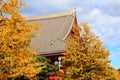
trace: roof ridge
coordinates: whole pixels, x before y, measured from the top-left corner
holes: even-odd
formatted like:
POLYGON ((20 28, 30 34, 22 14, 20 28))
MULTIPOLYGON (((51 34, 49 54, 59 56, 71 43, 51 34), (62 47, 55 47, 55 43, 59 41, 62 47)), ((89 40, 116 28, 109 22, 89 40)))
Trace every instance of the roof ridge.
POLYGON ((38 52, 38 54, 41 53, 40 54, 44 53, 42 54, 54 53, 64 52, 66 50, 64 49, 60 50, 56 50, 47 52, 46 51, 44 52, 38 52))
POLYGON ((68 15, 72 15, 75 16, 76 12, 76 10, 75 9, 65 12, 63 12, 59 13, 46 15, 40 16, 27 17, 26 16, 26 20, 33 20, 38 19, 42 19, 55 18, 68 15))

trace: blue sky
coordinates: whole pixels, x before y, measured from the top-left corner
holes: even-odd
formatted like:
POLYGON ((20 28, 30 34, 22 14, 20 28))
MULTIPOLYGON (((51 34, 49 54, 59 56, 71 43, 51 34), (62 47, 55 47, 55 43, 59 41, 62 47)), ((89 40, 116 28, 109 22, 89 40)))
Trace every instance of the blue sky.
POLYGON ((98 35, 103 42, 106 48, 106 49, 110 50, 110 54, 111 53, 109 57, 111 61, 111 65, 116 68, 120 68, 120 34, 120 0, 24 0, 24 2, 28 5, 24 8, 27 10, 23 13, 22 13, 23 15, 28 17, 29 16, 34 16, 52 14, 60 12, 62 12, 74 9, 76 8, 77 13, 77 18, 79 23, 84 22, 88 22, 91 27, 91 30, 95 33, 93 34, 98 35))

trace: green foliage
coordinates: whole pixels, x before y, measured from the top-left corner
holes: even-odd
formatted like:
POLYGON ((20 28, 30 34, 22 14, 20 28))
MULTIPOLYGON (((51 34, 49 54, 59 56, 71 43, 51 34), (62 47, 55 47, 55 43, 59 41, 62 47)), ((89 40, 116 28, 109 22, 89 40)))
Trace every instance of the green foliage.
POLYGON ((120 74, 120 67, 118 70, 120 74))
POLYGON ((43 69, 41 73, 40 71, 39 75, 38 73, 37 76, 40 80, 44 80, 48 77, 52 75, 56 75, 55 72, 52 71, 56 70, 57 67, 54 65, 50 64, 51 61, 49 61, 51 60, 45 57, 39 56, 38 55, 37 60, 40 62, 45 63, 46 67, 46 68, 43 69))
POLYGON ((120 72, 120 68, 118 68, 119 73, 120 72))

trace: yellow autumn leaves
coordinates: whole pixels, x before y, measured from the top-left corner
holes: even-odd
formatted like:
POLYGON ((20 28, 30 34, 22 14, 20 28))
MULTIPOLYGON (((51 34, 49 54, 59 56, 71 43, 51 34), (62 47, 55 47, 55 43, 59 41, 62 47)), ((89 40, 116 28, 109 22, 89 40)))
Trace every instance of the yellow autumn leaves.
POLYGON ((20 9, 23 4, 23 3, 18 0, 3 0, 2 4, 0 4, 1 11, 2 15, 0 17, 0 79, 4 79, 2 80, 8 79, 12 79, 19 76, 23 75, 28 78, 33 78, 38 73, 45 67, 44 64, 36 61, 36 54, 35 52, 30 50, 30 42, 32 35, 33 37, 32 31, 36 30, 38 26, 34 24, 26 24, 26 22, 24 18, 20 15, 20 9))
POLYGON ((21 7, 24 5, 23 3, 17 0, 5 0, 7 1, 3 0, 2 5, 2 10, 3 12, 11 14, 19 12, 21 7))
POLYGON ((114 74, 116 70, 109 65, 110 61, 108 58, 109 54, 109 51, 105 49, 102 43, 99 39, 99 38, 94 35, 90 30, 88 24, 84 23, 80 25, 81 31, 82 32, 79 37, 75 34, 70 37, 66 42, 67 42, 66 49, 67 50, 65 54, 62 59, 63 59, 64 65, 67 67, 65 75, 66 75, 65 80, 96 80, 113 80, 111 79, 120 80, 118 79, 117 79, 115 74, 114 74))

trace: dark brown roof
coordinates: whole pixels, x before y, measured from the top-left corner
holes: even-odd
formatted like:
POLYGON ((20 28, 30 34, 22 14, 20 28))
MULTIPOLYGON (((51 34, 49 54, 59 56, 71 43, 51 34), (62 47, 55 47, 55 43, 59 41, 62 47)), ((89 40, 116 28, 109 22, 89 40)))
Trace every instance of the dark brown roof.
POLYGON ((36 31, 41 32, 41 35, 36 37, 37 38, 33 38, 31 42, 31 48, 35 48, 37 49, 37 53, 40 54, 50 54, 54 53, 63 52, 65 51, 65 40, 68 35, 69 34, 73 24, 75 16, 75 10, 70 11, 61 13, 55 14, 44 16, 31 17, 27 18, 28 23, 40 23, 41 26, 39 30, 36 31))

